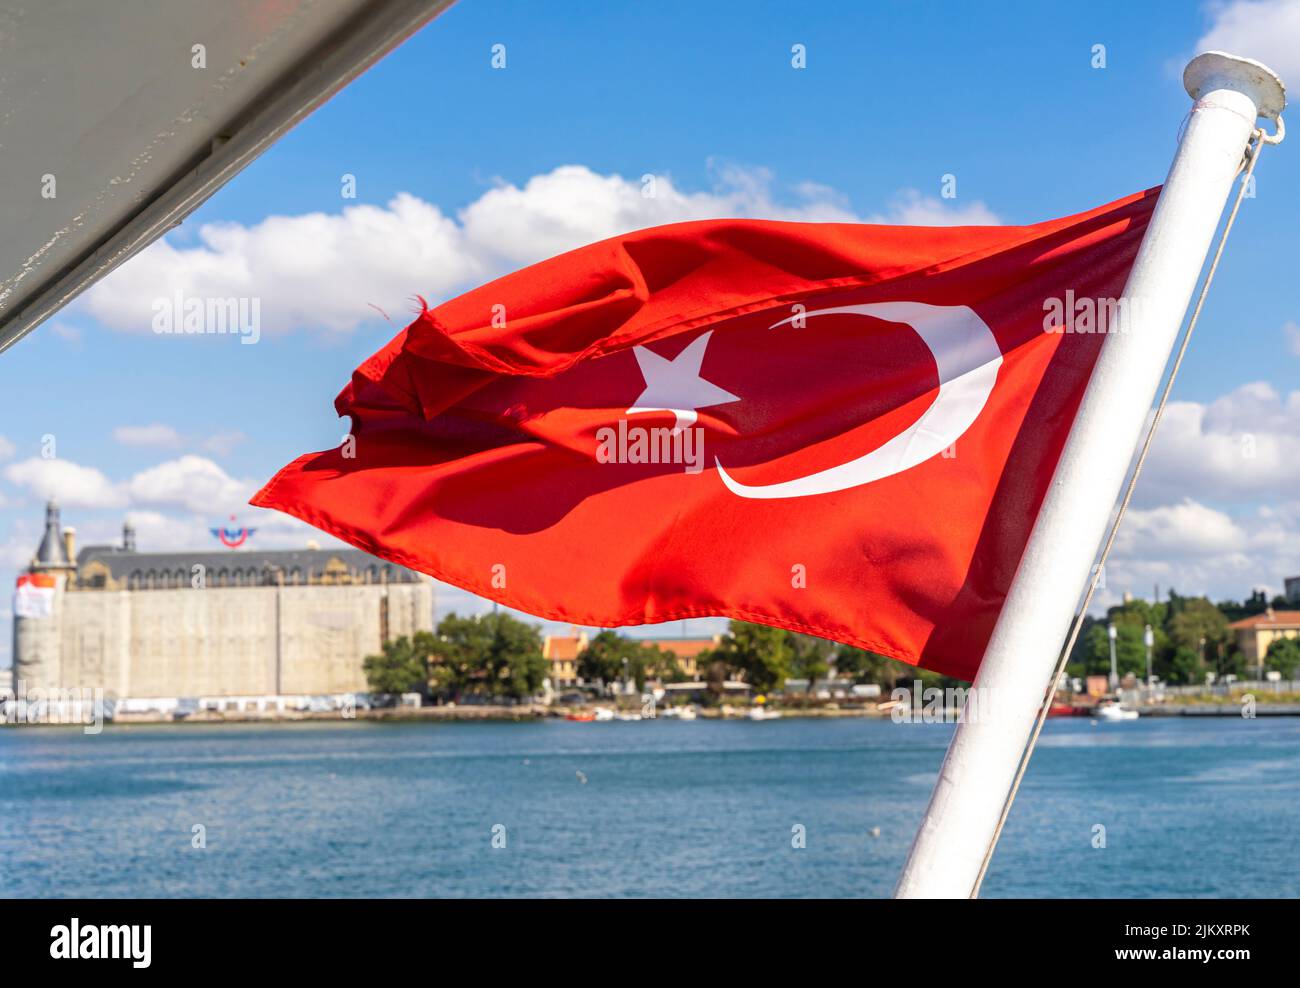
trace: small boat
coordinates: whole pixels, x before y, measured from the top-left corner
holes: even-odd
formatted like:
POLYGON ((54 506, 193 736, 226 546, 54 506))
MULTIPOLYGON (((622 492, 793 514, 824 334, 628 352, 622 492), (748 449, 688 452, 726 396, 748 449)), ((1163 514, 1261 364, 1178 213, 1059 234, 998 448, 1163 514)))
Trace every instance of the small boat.
POLYGON ((596 718, 595 713, 583 711, 584 712, 573 712, 566 715, 564 720, 579 722, 593 722, 596 718))
POLYGON ((640 713, 619 712, 616 716, 616 720, 623 722, 638 722, 643 719, 640 713))
POLYGON ((1110 722, 1136 720, 1140 715, 1137 710, 1125 709, 1117 702, 1105 702, 1098 705, 1094 712, 1097 720, 1110 722))
POLYGON ((757 721, 762 721, 780 719, 782 715, 780 712, 766 709, 765 707, 751 707, 746 714, 747 719, 757 721))
POLYGON ((1051 704, 1048 713, 1048 717, 1075 716, 1078 712, 1073 705, 1060 701, 1056 701, 1051 704))
POLYGON ((615 713, 613 709, 602 707, 596 707, 594 713, 594 720, 602 722, 615 720, 615 713))

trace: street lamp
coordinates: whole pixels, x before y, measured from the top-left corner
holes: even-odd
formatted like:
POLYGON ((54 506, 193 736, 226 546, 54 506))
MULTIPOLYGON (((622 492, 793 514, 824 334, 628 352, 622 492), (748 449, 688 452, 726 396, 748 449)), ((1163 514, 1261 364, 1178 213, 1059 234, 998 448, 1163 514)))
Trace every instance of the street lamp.
POLYGON ((1154 636, 1152 628, 1149 624, 1145 626, 1144 641, 1146 648, 1146 676, 1148 688, 1152 685, 1153 681, 1152 670, 1152 653, 1154 642, 1154 636))
POLYGON ((1107 631, 1109 640, 1110 662, 1110 679, 1109 683, 1110 689, 1113 693, 1118 687, 1119 679, 1117 669, 1117 656, 1116 652, 1117 644, 1117 628, 1113 623, 1109 623, 1107 631))

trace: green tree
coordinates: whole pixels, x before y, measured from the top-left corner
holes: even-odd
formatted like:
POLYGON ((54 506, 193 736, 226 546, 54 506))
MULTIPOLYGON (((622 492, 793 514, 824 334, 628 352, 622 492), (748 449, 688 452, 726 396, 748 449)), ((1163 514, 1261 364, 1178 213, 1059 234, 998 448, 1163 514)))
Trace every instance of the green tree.
POLYGON ((921 680, 925 686, 947 684, 949 679, 877 653, 848 645, 839 645, 835 652, 835 666, 840 675, 851 677, 858 683, 874 683, 879 685, 884 693, 888 693, 900 684, 910 684, 916 680, 921 680))
POLYGON ((428 684, 428 654, 409 638, 404 636, 384 643, 380 654, 366 656, 363 661, 363 669, 372 692, 382 694, 397 694, 411 692, 426 693, 428 684))
POLYGON ((647 673, 666 683, 686 682, 688 678, 677 655, 671 648, 664 649, 656 645, 643 646, 646 650, 648 658, 647 673))
MULTIPOLYGON (((1118 674, 1122 677, 1131 673, 1140 679, 1145 676, 1146 662, 1146 652, 1144 642, 1144 625, 1130 620, 1116 620, 1117 631, 1116 649, 1118 674)), ((1110 651, 1107 623, 1097 622, 1088 630, 1084 652, 1084 673, 1091 675, 1109 675, 1110 665, 1110 651)))
POLYGON ((599 632, 578 655, 577 664, 578 675, 585 680, 598 680, 606 684, 621 682, 629 678, 635 681, 638 690, 644 690, 647 676, 653 671, 660 675, 676 666, 676 656, 670 657, 656 647, 647 645, 611 631, 607 630, 599 632))
POLYGON ((764 692, 779 688, 788 677, 796 654, 787 634, 783 629, 732 620, 728 633, 716 648, 708 653, 710 661, 723 663, 726 668, 742 675, 756 691, 764 692))
POLYGON ((1232 635, 1223 612, 1206 598, 1180 598, 1180 605, 1169 620, 1167 630, 1173 649, 1169 679, 1174 682, 1203 683, 1206 671, 1222 673, 1222 661, 1232 643, 1232 635))
POLYGON ((715 701, 723 695, 729 671, 727 663, 721 659, 713 657, 717 649, 713 649, 703 653, 697 659, 698 668, 704 670, 704 679, 709 694, 715 701))
POLYGON ((1180 645, 1175 647, 1164 671, 1164 678, 1171 683, 1193 684, 1204 683, 1206 665, 1201 659, 1197 651, 1185 646, 1180 645))
POLYGON ((440 622, 430 649, 433 657, 432 678, 439 692, 457 698, 467 693, 493 697, 508 696, 519 699, 532 695, 540 689, 547 672, 538 628, 505 614, 492 613, 477 617, 461 617, 453 613, 440 622))
POLYGON ((810 635, 786 631, 786 639, 792 653, 789 670, 790 678, 807 679, 807 691, 811 693, 816 683, 828 675, 830 668, 830 660, 835 646, 827 640, 810 635))
POLYGON ((1274 640, 1269 646, 1265 658, 1265 664, 1268 669, 1280 672, 1283 678, 1290 680, 1297 678, 1297 670, 1300 666, 1300 639, 1294 638, 1280 638, 1274 640))

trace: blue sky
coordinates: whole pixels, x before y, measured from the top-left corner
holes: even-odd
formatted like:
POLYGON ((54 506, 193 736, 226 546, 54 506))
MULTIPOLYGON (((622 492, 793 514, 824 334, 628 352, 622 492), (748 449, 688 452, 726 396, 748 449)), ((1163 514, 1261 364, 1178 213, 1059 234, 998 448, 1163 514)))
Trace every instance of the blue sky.
MULTIPOLYGON (((306 120, 175 231, 4 355, 0 455, 0 577, 9 581, 37 544, 43 497, 57 491, 83 541, 112 538, 130 513, 151 549, 207 546, 206 529, 236 512, 266 546, 300 544, 313 535, 297 524, 241 505, 256 485, 297 454, 337 443, 343 430, 330 404, 354 366, 407 321, 411 295, 442 299, 527 262, 628 228, 710 214, 905 222, 1030 222, 1079 211, 1162 181, 1189 103, 1178 77, 1187 58, 1205 44, 1233 47, 1300 81, 1300 3, 896 3, 533 4, 464 0, 306 120), (190 291, 262 297, 262 340, 250 347, 231 337, 161 336, 149 331, 150 301, 180 285, 190 291), (638 193, 643 175, 655 175, 661 194, 649 205, 638 193), (56 467, 39 456, 45 435, 57 441, 56 467), (939 199, 943 175, 956 176, 957 199, 939 199), (806 45, 806 69, 791 67, 793 44, 806 45), (356 176, 356 199, 341 197, 343 175, 356 176), (491 67, 494 44, 505 44, 506 68, 491 67), (1105 45, 1105 68, 1091 67, 1096 44, 1105 45)), ((1300 285, 1294 275, 1300 153, 1288 143, 1266 153, 1177 389, 1168 438, 1157 452, 1108 580, 1108 591, 1150 594, 1153 581, 1190 593, 1240 596, 1300 572, 1300 285)))

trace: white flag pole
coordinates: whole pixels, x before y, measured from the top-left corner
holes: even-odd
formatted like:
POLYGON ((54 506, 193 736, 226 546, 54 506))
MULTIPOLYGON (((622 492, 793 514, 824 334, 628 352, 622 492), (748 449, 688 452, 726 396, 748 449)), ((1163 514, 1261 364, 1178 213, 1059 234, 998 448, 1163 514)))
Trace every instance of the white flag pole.
POLYGON ((1001 814, 1128 470, 1234 180, 1260 115, 1277 120, 1285 104, 1285 89, 1276 74, 1256 61, 1211 51, 1197 56, 1185 67, 1184 84, 1195 103, 1125 289, 1130 318, 1126 332, 1108 334, 976 678, 977 715, 958 725, 894 895, 909 898, 968 897, 974 893, 985 855, 994 840, 1001 814))

